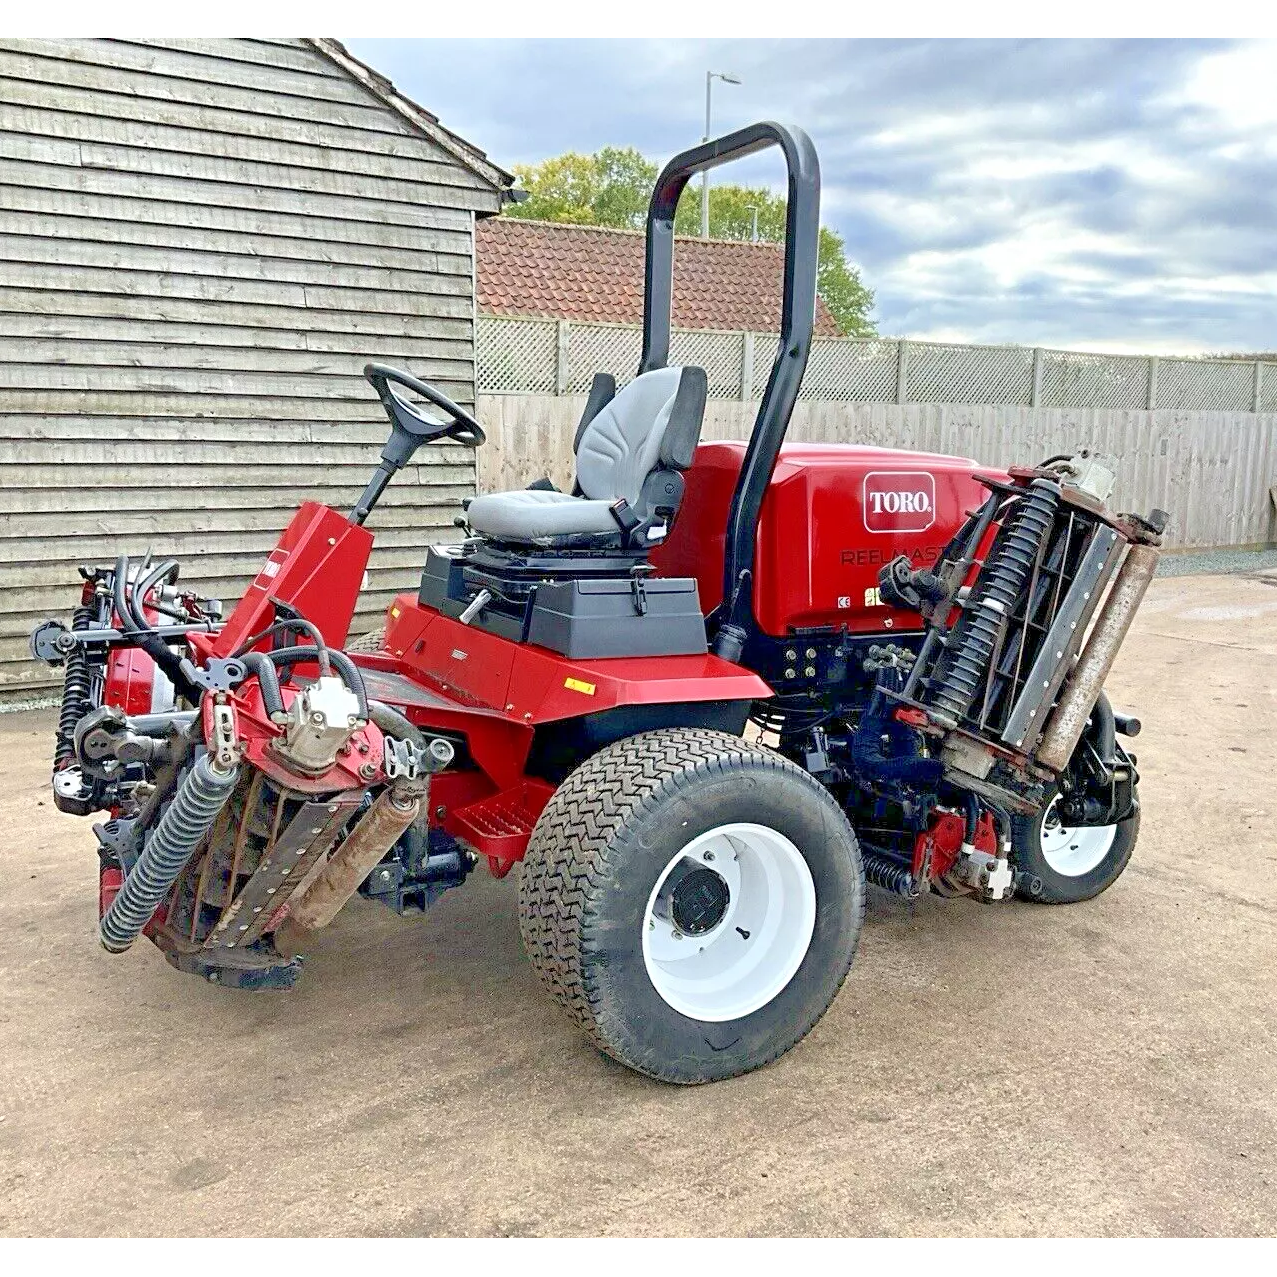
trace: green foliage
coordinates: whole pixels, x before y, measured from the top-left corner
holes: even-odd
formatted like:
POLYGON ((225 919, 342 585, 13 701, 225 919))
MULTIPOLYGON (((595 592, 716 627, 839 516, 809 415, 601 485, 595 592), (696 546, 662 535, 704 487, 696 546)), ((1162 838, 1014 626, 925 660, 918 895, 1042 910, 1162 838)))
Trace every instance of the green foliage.
POLYGON ((875 294, 863 283, 858 269, 847 260, 843 238, 827 227, 820 228, 817 291, 838 324, 840 334, 844 336, 869 337, 878 335, 871 315, 875 294))
POLYGON ((510 207, 511 215, 525 219, 637 229, 642 229, 648 198, 657 176, 657 167, 633 148, 608 148, 587 156, 572 152, 546 160, 534 166, 516 165, 514 169, 520 185, 531 196, 526 202, 510 207))
MULTIPOLYGON (((520 186, 530 194, 526 202, 509 207, 511 217, 641 230, 658 169, 635 149, 607 147, 589 156, 571 153, 548 159, 534 166, 515 166, 520 186)), ((832 229, 821 227, 819 247, 818 291, 844 335, 871 336, 877 333, 871 315, 875 295, 864 284, 856 267, 847 260, 844 242, 832 229)), ((713 239, 750 240, 756 208, 758 237, 769 242, 784 242, 785 200, 767 188, 716 184, 709 191, 709 233, 713 239)), ((675 229, 679 235, 697 236, 700 228, 700 187, 696 181, 685 190, 676 212, 675 229)))

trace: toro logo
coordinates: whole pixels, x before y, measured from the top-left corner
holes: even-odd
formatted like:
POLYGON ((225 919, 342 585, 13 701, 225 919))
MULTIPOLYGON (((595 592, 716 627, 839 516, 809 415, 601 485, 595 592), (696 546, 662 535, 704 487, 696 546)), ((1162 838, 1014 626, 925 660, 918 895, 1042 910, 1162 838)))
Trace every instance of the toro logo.
POLYGON ((927 472, 880 472, 866 473, 863 485, 863 506, 865 525, 868 531, 878 533, 917 533, 929 529, 935 520, 935 483, 933 475, 927 472))

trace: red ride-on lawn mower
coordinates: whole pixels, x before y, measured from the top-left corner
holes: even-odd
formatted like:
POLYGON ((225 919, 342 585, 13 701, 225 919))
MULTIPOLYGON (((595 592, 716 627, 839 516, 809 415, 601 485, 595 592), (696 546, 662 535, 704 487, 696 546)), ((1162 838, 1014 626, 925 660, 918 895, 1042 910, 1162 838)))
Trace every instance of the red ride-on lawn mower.
POLYGON ((33 650, 66 670, 53 784, 62 811, 110 813, 99 826, 101 944, 120 953, 145 933, 176 968, 243 990, 290 986, 322 929, 357 892, 403 913, 423 910, 481 863, 499 878, 520 862, 519 917, 526 948, 542 981, 604 1051, 645 1074, 685 1084, 733 1076, 775 1059, 802 1038, 830 1005, 850 966, 864 915, 866 880, 892 892, 1066 903, 1104 891, 1129 862, 1139 823, 1135 760, 1117 740, 1139 724, 1113 711, 1101 687, 1151 577, 1165 515, 1113 515, 1106 506, 1113 471, 1086 453, 996 475, 961 459, 851 446, 783 446, 813 333, 819 215, 818 160, 805 133, 765 122, 678 155, 659 176, 648 217, 644 353, 629 385, 596 376, 576 437, 577 484, 479 496, 467 505, 463 544, 430 551, 418 592, 397 597, 375 642, 343 649, 373 536, 362 526, 390 478, 428 440, 484 441, 479 422, 428 384, 379 364, 366 369, 393 427, 378 470, 350 515, 305 502, 231 615, 181 587, 174 561, 84 569, 83 601, 69 628, 50 621, 33 635, 33 650), (789 172, 782 338, 749 443, 699 443, 707 389, 702 369, 669 366, 674 209, 692 174, 775 144, 789 172))

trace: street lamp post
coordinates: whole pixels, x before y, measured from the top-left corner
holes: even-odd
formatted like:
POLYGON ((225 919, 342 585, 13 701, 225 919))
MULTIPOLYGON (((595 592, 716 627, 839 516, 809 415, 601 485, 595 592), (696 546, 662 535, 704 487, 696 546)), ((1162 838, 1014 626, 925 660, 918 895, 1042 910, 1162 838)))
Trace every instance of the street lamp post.
MULTIPOLYGON (((726 73, 707 71, 705 86, 705 130, 703 141, 709 142, 711 134, 711 101, 712 81, 716 78, 728 84, 739 85, 743 82, 736 76, 730 73, 726 73)), ((702 172, 701 187, 701 220, 700 235, 703 240, 709 238, 709 215, 708 192, 709 187, 708 168, 702 172)))

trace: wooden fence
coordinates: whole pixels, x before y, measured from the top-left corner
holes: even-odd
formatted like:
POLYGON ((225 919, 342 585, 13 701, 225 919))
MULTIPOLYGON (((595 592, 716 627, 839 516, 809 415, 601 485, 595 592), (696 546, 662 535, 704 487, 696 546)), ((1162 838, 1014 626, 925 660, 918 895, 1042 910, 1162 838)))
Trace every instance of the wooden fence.
MULTIPOLYGON (((1089 446, 1114 456, 1120 464, 1115 501, 1121 508, 1143 512, 1158 506, 1172 515, 1167 541, 1171 548, 1260 547, 1277 541, 1273 488, 1277 481, 1277 412, 1081 409, 994 405, 907 404, 802 401, 797 405, 788 436, 793 441, 853 443, 969 457, 984 465, 1033 464, 1050 455, 1089 446)), ((484 492, 522 486, 545 474, 561 485, 572 480, 572 440, 585 396, 480 395, 478 411, 488 433, 488 444, 478 452, 479 485, 484 492)), ((747 439, 758 404, 726 400, 709 401, 703 439, 747 439)))

